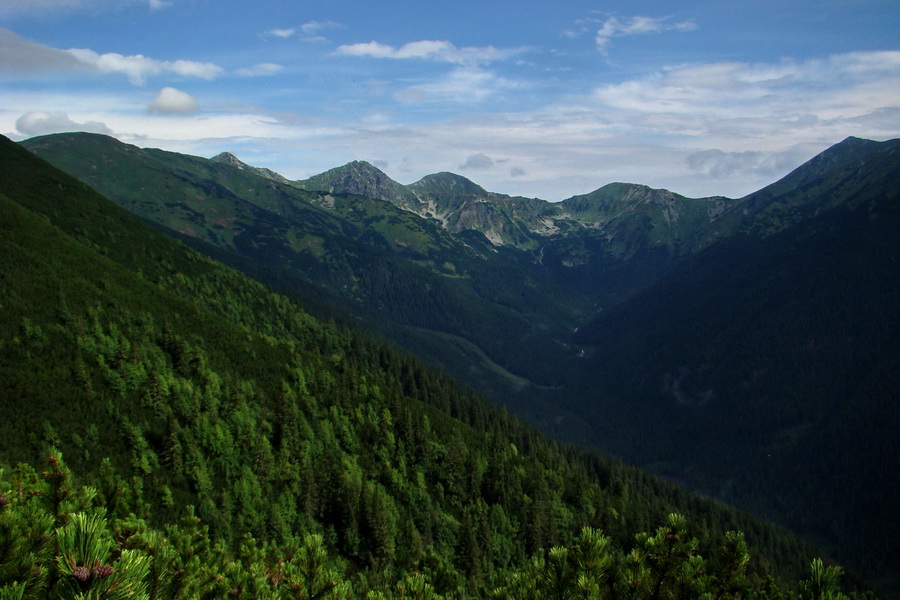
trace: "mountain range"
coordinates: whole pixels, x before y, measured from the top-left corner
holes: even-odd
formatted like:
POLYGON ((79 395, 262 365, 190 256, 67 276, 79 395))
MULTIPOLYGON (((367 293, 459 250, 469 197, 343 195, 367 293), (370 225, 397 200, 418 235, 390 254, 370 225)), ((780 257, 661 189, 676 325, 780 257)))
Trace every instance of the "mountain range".
MULTIPOLYGON (((817 550, 774 525, 688 492, 604 455, 556 443, 411 357, 354 328, 315 319, 298 303, 160 233, 88 187, 10 141, 0 137, 0 296, 4 317, 0 322, 0 395, 5 416, 0 427, 0 598, 96 597, 140 599, 215 598, 362 598, 380 600, 593 595, 641 598, 751 595, 761 600, 807 597, 872 598, 867 592, 839 594, 839 569, 816 558, 817 550)), ((850 577, 849 588, 867 588, 850 577)))
POLYGON ((317 315, 370 329, 452 374, 556 437, 606 450, 686 486, 788 526, 888 589, 898 588, 900 529, 891 501, 900 493, 896 372, 900 372, 899 141, 879 142, 847 138, 776 183, 743 198, 689 198, 635 184, 615 183, 559 203, 492 193, 458 175, 442 172, 402 186, 369 163, 354 162, 302 181, 291 181, 222 153, 213 160, 136 147, 94 134, 60 134, 27 140, 22 145, 144 220, 198 250, 300 299, 317 315))

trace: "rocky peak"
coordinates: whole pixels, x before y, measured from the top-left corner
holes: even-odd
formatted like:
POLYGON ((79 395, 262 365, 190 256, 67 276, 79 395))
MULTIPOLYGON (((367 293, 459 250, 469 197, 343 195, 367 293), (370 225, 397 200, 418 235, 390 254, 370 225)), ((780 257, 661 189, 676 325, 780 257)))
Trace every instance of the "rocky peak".
POLYGON ((225 164, 236 167, 242 169, 246 167, 247 165, 241 161, 233 154, 229 152, 223 152, 209 159, 214 162, 225 164))
POLYGON ((483 188, 465 177, 449 172, 442 172, 426 176, 407 187, 418 194, 423 195, 482 196, 482 197, 493 196, 483 188))
POLYGON ((290 180, 275 172, 266 168, 254 167, 245 163, 239 159, 233 154, 229 152, 223 152, 209 159, 213 162, 223 164, 242 170, 247 171, 262 177, 285 184, 291 184, 290 180))
POLYGON ((418 204, 418 200, 415 195, 404 186, 393 180, 385 173, 370 163, 363 161, 353 161, 344 165, 314 176, 302 181, 296 182, 298 186, 311 191, 318 191, 336 194, 344 194, 361 196, 369 199, 389 202, 401 208, 410 209, 418 204))

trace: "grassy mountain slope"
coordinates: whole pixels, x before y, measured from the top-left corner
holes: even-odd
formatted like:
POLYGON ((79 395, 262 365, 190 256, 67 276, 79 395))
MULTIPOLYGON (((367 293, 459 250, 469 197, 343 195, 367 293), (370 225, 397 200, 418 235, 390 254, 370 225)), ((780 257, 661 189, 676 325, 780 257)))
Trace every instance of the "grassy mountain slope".
MULTIPOLYGON (((315 321, 288 300, 153 230, 80 183, 3 138, 0 142, 0 277, 5 318, 0 325, 2 400, 8 419, 2 420, 0 462, 34 461, 53 443, 97 492, 77 491, 85 503, 118 519, 130 515, 133 537, 136 518, 165 525, 192 503, 228 555, 244 532, 274 544, 288 544, 299 533, 316 531, 362 587, 390 585, 410 569, 427 572, 440 594, 466 594, 518 567, 540 548, 568 541, 582 525, 601 527, 626 550, 634 543, 633 532, 660 522, 674 509, 690 516, 701 547, 711 551, 725 528, 743 528, 756 554, 750 576, 774 573, 796 579, 811 550, 771 526, 686 493, 609 459, 556 445, 505 414, 461 392, 451 381, 362 336, 315 321)), ((37 500, 76 493, 69 483, 34 496, 37 500)), ((37 485, 27 469, 3 485, 37 485)), ((0 541, 6 544, 9 522, 3 516, 0 541)), ((51 470, 49 483, 64 481, 51 470)), ((51 512, 64 525, 69 516, 51 512)))
POLYGON ((722 197, 694 199, 684 197, 666 190, 659 190, 635 184, 613 183, 588 194, 567 199, 559 204, 563 215, 594 230, 595 235, 605 238, 613 255, 623 258, 628 258, 646 246, 661 247, 680 254, 693 252, 712 236, 711 225, 716 222, 720 213, 729 211, 736 202, 722 197))
POLYGON ((841 557, 895 588, 900 567, 900 534, 892 500, 900 493, 900 455, 897 444, 900 413, 895 402, 900 366, 900 198, 900 141, 877 143, 851 139, 837 146, 774 185, 748 197, 743 204, 756 210, 742 222, 742 231, 687 260, 663 280, 579 330, 579 341, 593 346, 583 372, 582 389, 568 394, 598 427, 601 445, 710 494, 772 518, 825 544, 841 557), (637 445, 633 438, 654 439, 654 444, 637 445))

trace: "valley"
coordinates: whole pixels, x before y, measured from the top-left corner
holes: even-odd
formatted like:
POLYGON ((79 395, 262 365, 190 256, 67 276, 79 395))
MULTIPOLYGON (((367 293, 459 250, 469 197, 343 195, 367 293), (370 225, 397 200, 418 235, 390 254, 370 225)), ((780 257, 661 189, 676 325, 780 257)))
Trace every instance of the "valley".
MULTIPOLYGON (((897 436, 900 412, 893 401, 900 364, 900 241, 899 143, 846 139, 775 184, 742 198, 689 198, 635 184, 614 183, 558 203, 491 193, 461 176, 441 172, 404 187, 368 163, 356 162, 296 183, 223 154, 210 160, 132 146, 95 134, 59 134, 27 140, 22 145, 159 230, 287 295, 315 316, 366 329, 438 367, 555 438, 599 449, 688 485, 690 489, 776 522, 815 542, 841 563, 889 590, 898 585, 900 524, 893 515, 892 499, 899 493, 897 436)), ((105 233, 105 241, 92 241, 108 256, 121 234, 105 233)), ((196 277, 180 266, 163 278, 196 277)), ((237 302, 220 305, 224 317, 237 302)))

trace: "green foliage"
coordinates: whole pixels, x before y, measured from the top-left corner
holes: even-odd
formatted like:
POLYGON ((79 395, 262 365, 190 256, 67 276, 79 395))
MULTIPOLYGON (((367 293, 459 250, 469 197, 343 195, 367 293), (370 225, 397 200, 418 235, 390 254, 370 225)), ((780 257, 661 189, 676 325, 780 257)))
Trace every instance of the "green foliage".
POLYGON ((833 566, 826 567, 820 558, 815 558, 811 564, 811 578, 800 583, 800 594, 801 600, 848 600, 848 596, 840 592, 839 582, 841 574, 840 568, 833 566))
POLYGON ((233 552, 210 540, 207 530, 188 507, 181 521, 156 528, 141 519, 108 517, 95 490, 72 483, 72 475, 55 452, 49 458, 50 468, 39 478, 25 466, 11 474, 0 474, 0 527, 0 597, 26 599, 62 598, 71 599, 166 600, 227 597, 278 600, 341 600, 360 597, 370 600, 435 600, 451 598, 570 600, 748 599, 851 600, 858 596, 840 591, 840 568, 824 566, 819 558, 812 561, 810 578, 801 582, 799 594, 765 584, 752 584, 746 579, 749 556, 740 534, 728 533, 716 559, 707 560, 697 552, 699 541, 690 536, 685 518, 673 513, 657 531, 636 533, 629 551, 596 529, 586 528, 567 545, 538 550, 522 567, 498 571, 485 586, 467 590, 440 590, 442 578, 433 569, 384 571, 377 582, 352 581, 349 564, 330 555, 322 535, 310 533, 278 543, 258 541, 247 533, 233 552), (83 511, 62 514, 41 480, 55 476, 68 480, 71 497, 88 499, 83 511))

